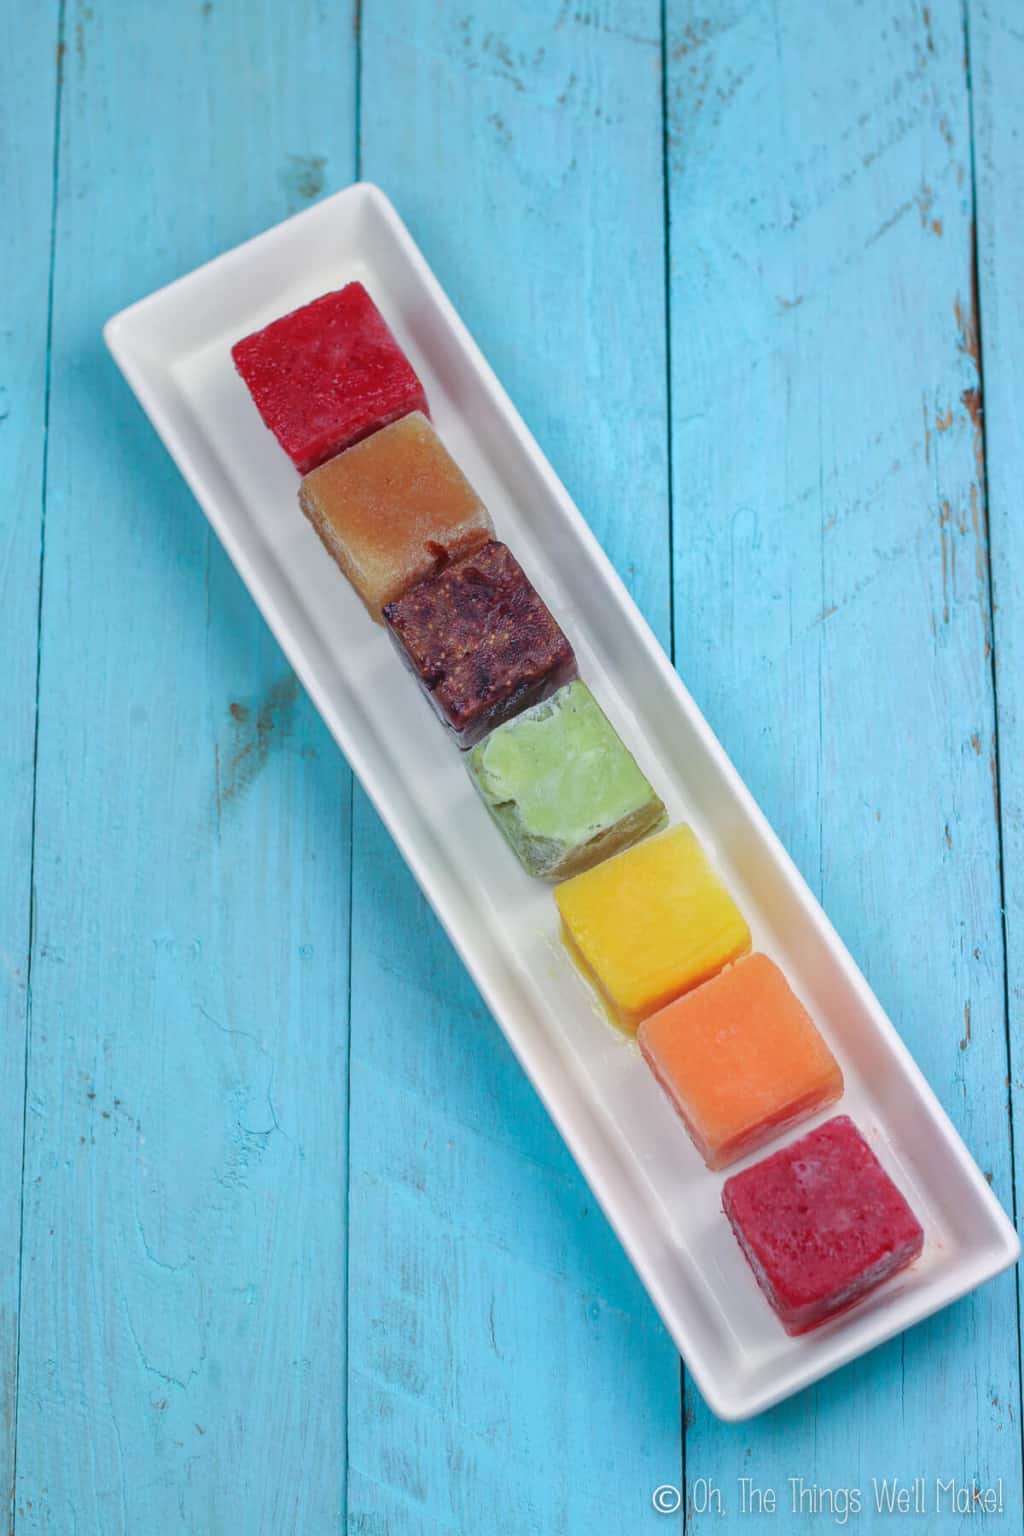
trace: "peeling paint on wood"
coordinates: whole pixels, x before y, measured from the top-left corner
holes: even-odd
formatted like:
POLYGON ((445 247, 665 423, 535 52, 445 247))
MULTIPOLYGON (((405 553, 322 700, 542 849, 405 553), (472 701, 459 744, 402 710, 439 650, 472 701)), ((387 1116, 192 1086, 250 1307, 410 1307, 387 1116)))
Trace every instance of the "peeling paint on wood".
MULTIPOLYGON (((0 63, 11 218, 3 226, 13 324, 0 349, 0 467, 14 513, 3 529, 5 751, 0 757, 0 974, 5 1194, 0 1206, 0 1480, 18 1533, 166 1531, 608 1533, 641 1528, 654 1486, 703 1477, 850 1485, 891 1469, 1004 1480, 1008 1507, 1021 1508, 1019 1281, 1004 1279, 752 1426, 719 1426, 681 1379, 672 1347, 546 1118, 177 476, 99 346, 99 325, 116 308, 363 172, 384 184, 868 976, 1007 1206, 1020 1176, 1024 889, 1024 541, 1020 538, 1024 41, 1014 0, 866 0, 851 14, 815 3, 528 0, 523 6, 253 5, 227 0, 170 8, 34 0, 19 11, 19 48, 0 63)), ((692 1501, 668 1528, 759 1536, 777 1526, 736 1510, 712 1521, 692 1501)))

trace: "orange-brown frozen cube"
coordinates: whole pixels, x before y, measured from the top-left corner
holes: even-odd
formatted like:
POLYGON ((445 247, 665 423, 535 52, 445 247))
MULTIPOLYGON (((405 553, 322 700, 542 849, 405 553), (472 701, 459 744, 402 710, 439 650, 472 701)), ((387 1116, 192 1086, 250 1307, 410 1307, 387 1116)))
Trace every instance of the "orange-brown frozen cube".
POLYGON ((581 970, 596 985, 614 1020, 628 1033, 635 1033, 639 1022, 685 992, 693 989, 750 950, 751 938, 748 925, 709 861, 692 829, 686 824, 674 826, 557 885, 554 895, 561 916, 565 945, 581 970))
POLYGON ((354 445, 305 476, 299 492, 301 506, 328 550, 357 591, 373 619, 381 623, 381 609, 421 581, 439 572, 451 561, 474 551, 491 537, 493 531, 488 511, 422 412, 414 412, 354 445))
POLYGON ((805 1008, 794 994, 780 969, 764 954, 753 954, 737 962, 714 978, 651 1016, 639 1027, 638 1040, 643 1055, 674 1104, 706 1164, 713 1169, 725 1167, 839 1098, 844 1087, 841 1070, 805 1008))

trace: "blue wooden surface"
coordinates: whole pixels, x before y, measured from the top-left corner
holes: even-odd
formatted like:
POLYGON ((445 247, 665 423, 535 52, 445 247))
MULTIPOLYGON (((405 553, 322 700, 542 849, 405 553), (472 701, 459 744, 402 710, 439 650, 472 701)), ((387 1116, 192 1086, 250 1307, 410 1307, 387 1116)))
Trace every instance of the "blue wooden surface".
MULTIPOLYGON (((0 331, 1 595, 5 672, 0 970, 0 1472, 13 1530, 44 1533, 619 1532, 637 1529, 790 1530, 788 1478, 868 1494, 851 1529, 891 1529, 870 1505, 873 1476, 1002 1480, 1006 1521, 1019 1528, 1022 1492, 1019 1285, 1009 1276, 749 1426, 719 1425, 695 1395, 652 1308, 443 936, 98 340, 103 319, 125 303, 362 173, 385 186, 891 1014, 1009 1210, 1019 1172, 1024 828, 1024 540, 1019 532, 1023 27, 1015 0, 697 5, 673 1, 289 5, 222 0, 164 7, 6 0, 0 82, 4 315, 0 331), (743 1514, 738 1477, 778 1489, 779 1514, 743 1514), (689 1487, 689 1507, 659 1517, 649 1496, 663 1482, 689 1487), (702 1510, 708 1479, 721 1488, 725 1516, 702 1510)), ((977 1516, 941 1515, 928 1530, 974 1530, 977 1516)))
MULTIPOLYGON (((973 265, 971 140, 962 15, 956 4, 920 8, 869 0, 837 55, 830 8, 745 7, 705 34, 684 26, 671 34, 674 462, 676 466, 678 664, 1007 1207, 1012 1201, 1002 934, 984 471, 974 421, 980 389, 973 265)), ((772 1415, 747 1438, 719 1425, 688 1392, 687 1471, 733 1484, 751 1457, 766 1483, 786 1487, 787 1477, 864 1487, 887 1470, 1003 1482, 1021 1511, 1016 1281, 1009 1275, 772 1415)), ((742 1529, 770 1531, 778 1521, 752 1514, 742 1529)), ((892 1524, 865 1509, 858 1529, 892 1524)))

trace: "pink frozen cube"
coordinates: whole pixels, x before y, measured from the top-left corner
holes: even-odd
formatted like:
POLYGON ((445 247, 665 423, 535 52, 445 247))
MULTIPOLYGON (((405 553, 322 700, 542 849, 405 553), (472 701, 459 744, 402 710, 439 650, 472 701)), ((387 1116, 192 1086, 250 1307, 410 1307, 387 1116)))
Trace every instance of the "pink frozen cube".
POLYGON ((906 1201, 848 1116, 837 1116, 777 1153, 726 1180, 722 1206, 759 1284, 789 1335, 803 1334, 847 1309, 918 1257, 923 1245, 923 1229, 906 1201))

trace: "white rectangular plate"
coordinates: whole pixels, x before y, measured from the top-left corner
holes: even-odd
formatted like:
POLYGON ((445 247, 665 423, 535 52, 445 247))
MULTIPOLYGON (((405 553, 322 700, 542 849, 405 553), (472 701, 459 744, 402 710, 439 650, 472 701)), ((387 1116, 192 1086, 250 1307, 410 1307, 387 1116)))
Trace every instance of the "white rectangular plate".
POLYGON ((120 313, 105 328, 109 348, 180 468, 303 684, 368 793, 540 1095, 628 1253, 707 1402, 720 1417, 737 1420, 759 1412, 947 1304, 1014 1262, 1021 1248, 1016 1233, 852 960, 744 786, 581 517, 471 339, 387 198, 362 183, 333 196, 120 313), (775 957, 825 1033, 846 1075, 846 1093, 838 1108, 854 1118, 911 1201, 926 1230, 926 1249, 917 1264, 846 1315, 803 1339, 788 1338, 761 1295, 720 1209, 723 1176, 707 1172, 637 1049, 608 1023, 561 947, 551 889, 526 877, 479 803, 454 745, 298 510, 296 474, 257 414, 228 354, 233 341, 321 293, 358 277, 366 283, 424 382, 438 429, 574 643, 581 670, 668 806, 672 821, 688 820, 718 863, 752 928, 754 946, 775 957))

